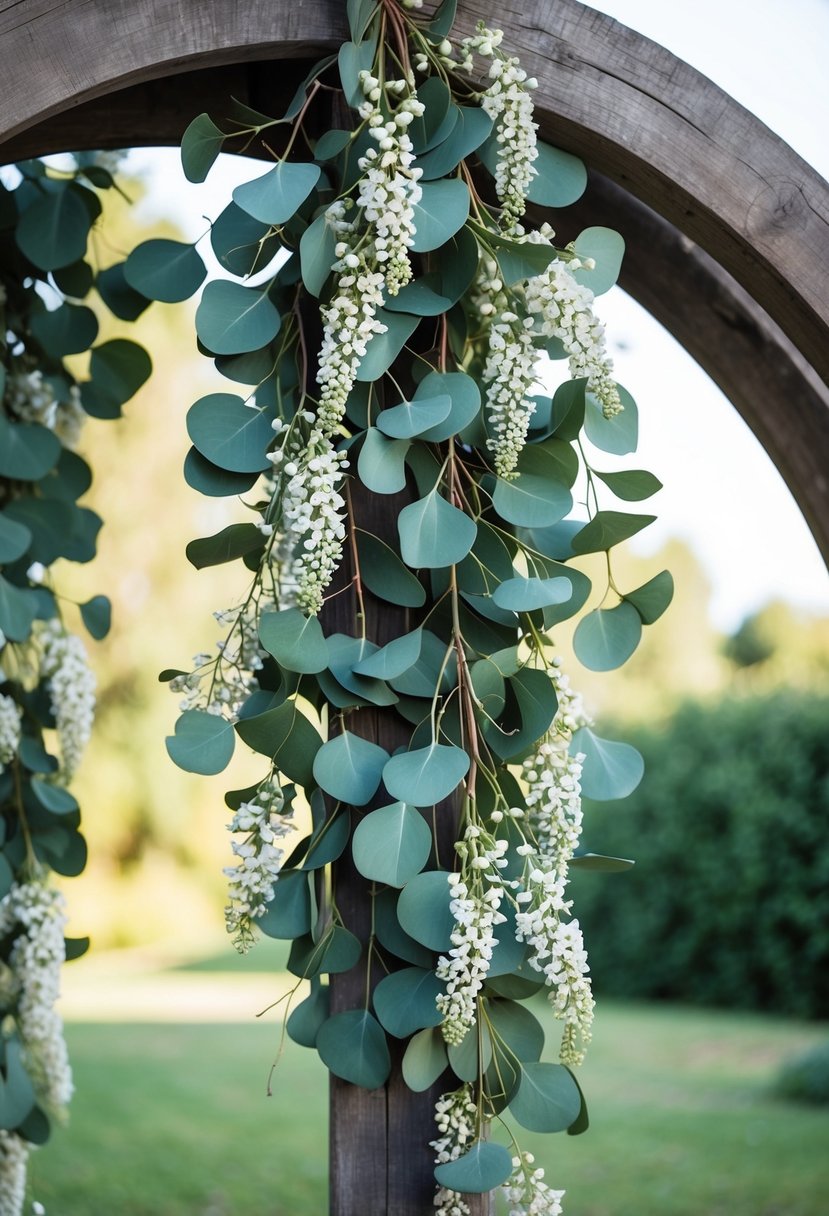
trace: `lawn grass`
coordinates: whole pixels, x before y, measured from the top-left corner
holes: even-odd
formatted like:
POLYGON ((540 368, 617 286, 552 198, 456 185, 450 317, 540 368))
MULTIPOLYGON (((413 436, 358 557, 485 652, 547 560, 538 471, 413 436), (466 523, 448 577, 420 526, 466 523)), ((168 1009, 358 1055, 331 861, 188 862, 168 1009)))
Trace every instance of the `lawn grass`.
MULTIPOLYGON (((52 1216, 321 1216, 326 1210, 327 1075, 315 1055, 288 1043, 274 1078, 273 1097, 266 1097, 267 1075, 278 1044, 278 1023, 243 1025, 69 1025, 67 1031, 78 1086, 70 1123, 32 1163, 37 1195, 52 1216)), ((581 1077, 591 1108, 592 1129, 580 1138, 520 1135, 548 1171, 549 1182, 567 1189, 566 1216, 824 1216, 829 1209, 829 1112, 789 1105, 770 1096, 769 1085, 780 1060, 826 1036, 827 1028, 735 1014, 602 1002, 595 1039, 581 1077)), ((557 1038, 551 1025, 549 1037, 553 1052, 557 1038)))

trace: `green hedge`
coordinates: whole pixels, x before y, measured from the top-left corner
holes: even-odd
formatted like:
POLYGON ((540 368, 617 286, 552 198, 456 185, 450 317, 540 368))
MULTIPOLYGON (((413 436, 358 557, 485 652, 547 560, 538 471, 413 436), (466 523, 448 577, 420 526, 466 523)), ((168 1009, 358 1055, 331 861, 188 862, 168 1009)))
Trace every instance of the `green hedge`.
POLYGON ((829 698, 787 693, 712 706, 688 704, 663 728, 624 732, 644 754, 647 773, 639 790, 623 803, 587 805, 584 844, 590 850, 636 858, 636 868, 620 875, 577 874, 573 879, 574 911, 583 925, 597 993, 774 1011, 806 1017, 829 1017, 829 698))

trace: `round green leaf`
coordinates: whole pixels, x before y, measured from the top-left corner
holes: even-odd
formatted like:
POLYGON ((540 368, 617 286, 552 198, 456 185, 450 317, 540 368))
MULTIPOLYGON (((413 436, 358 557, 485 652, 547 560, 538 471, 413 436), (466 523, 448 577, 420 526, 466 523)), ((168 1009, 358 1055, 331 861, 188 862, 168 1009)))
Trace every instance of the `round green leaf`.
POLYGON ((221 150, 226 137, 205 112, 192 120, 184 132, 181 142, 181 158, 183 171, 188 181, 195 183, 203 182, 221 150))
POLYGON ((383 600, 400 606, 416 608, 424 605, 427 596, 424 587, 412 572, 405 566, 397 553, 387 545, 369 533, 357 531, 357 544, 363 582, 374 595, 383 600))
POLYGON ((441 442, 462 431, 471 424, 480 411, 481 399, 480 391, 475 381, 465 373, 457 372, 447 373, 429 372, 419 384, 414 395, 414 402, 448 395, 450 402, 450 410, 445 419, 437 423, 422 434, 422 438, 431 442, 441 442))
POLYGON ((406 486, 405 457, 410 445, 407 440, 391 440, 374 427, 367 429, 358 457, 357 470, 361 482, 374 493, 383 494, 397 493, 406 486))
POLYGON ((417 810, 403 802, 398 802, 369 813, 357 826, 352 841, 352 852, 356 868, 364 877, 394 887, 401 887, 422 870, 428 860, 432 845, 431 832, 427 823, 417 810))
POLYGON ((336 260, 335 249, 337 242, 337 234, 328 221, 326 216, 323 212, 304 231, 300 240, 300 259, 302 278, 307 289, 314 297, 319 297, 336 260))
POLYGON ((571 755, 584 754, 584 759, 581 783, 583 796, 602 802, 625 797, 638 786, 644 773, 644 762, 639 752, 629 744, 601 739, 588 727, 582 727, 574 733, 569 749, 571 755))
POLYGON ((440 568, 457 564, 470 552, 477 533, 476 523, 463 512, 446 501, 435 488, 426 497, 404 507, 397 520, 403 560, 411 568, 440 568))
POLYGON ((38 610, 38 600, 31 591, 19 588, 0 575, 0 630, 10 641, 21 642, 27 640, 30 634, 32 625, 38 610))
POLYGON ((558 577, 543 579, 518 576, 498 585, 493 594, 493 601, 498 607, 515 612, 529 612, 544 607, 567 602, 572 597, 572 584, 568 578, 558 577))
POLYGON ((492 1048, 488 1029, 484 1025, 481 1029, 481 1044, 483 1048, 483 1061, 479 1062, 479 1036, 475 1029, 468 1030, 460 1043, 447 1045, 447 1053, 451 1069, 459 1079, 470 1082, 476 1081, 481 1072, 486 1071, 492 1059, 492 1048))
POLYGON ((0 512, 0 564, 7 564, 15 561, 26 553, 32 541, 32 533, 28 527, 0 512))
POLYGON ((195 447, 191 447, 185 459, 183 468, 185 480, 190 487, 207 496, 216 497, 236 496, 250 489, 258 478, 258 473, 234 473, 219 467, 205 458, 195 447))
POLYGON ((264 613, 260 619, 259 634, 263 646, 284 669, 304 674, 314 674, 325 670, 328 665, 328 650, 319 620, 315 617, 305 617, 298 608, 289 608, 276 612, 264 613))
POLYGON ((255 406, 248 405, 237 395, 215 392, 200 399, 189 409, 187 416, 187 429, 191 440, 200 454, 213 464, 234 473, 256 473, 271 467, 265 455, 274 438, 270 416, 255 406))
POLYGON ((169 756, 177 766, 186 771, 206 775, 213 775, 223 771, 231 759, 234 748, 234 734, 232 726, 221 716, 196 709, 183 712, 175 724, 175 735, 166 737, 166 745, 169 756))
POLYGON ((445 394, 432 398, 418 399, 403 402, 380 413, 376 420, 376 427, 391 439, 410 439, 424 434, 448 417, 451 407, 451 398, 445 394))
POLYGON ((320 824, 315 830, 310 840, 307 853, 303 862, 303 870, 318 869, 338 859, 344 851, 350 834, 350 815, 342 809, 320 824))
POLYGON ((378 309, 377 318, 385 327, 385 332, 372 336, 358 369, 356 379, 360 382, 372 382, 379 379, 391 366, 417 327, 421 318, 408 314, 378 309))
POLYGON ((320 1028, 330 1015, 330 994, 328 986, 320 984, 318 980, 312 980, 312 993, 293 1010, 287 1020, 286 1029, 290 1038, 303 1047, 315 1048, 320 1028))
POLYGON ((197 570, 226 563, 244 556, 262 551, 265 542, 261 531, 253 524, 231 524, 212 536, 193 540, 188 543, 185 550, 187 558, 197 570))
POLYGON ((349 105, 355 108, 365 99, 359 81, 359 73, 363 70, 370 70, 373 64, 375 49, 373 39, 362 43, 348 42, 341 45, 338 55, 338 65, 344 94, 349 105))
POLYGON ((520 1064, 521 1077, 517 1093, 510 1099, 509 1110, 520 1125, 530 1131, 552 1133, 566 1130, 578 1117, 581 1107, 581 1094, 570 1072, 560 1064, 539 1062, 520 1064))
POLYGON ((411 248, 416 252, 423 253, 437 249, 444 244, 462 228, 468 218, 470 201, 466 183, 460 177, 436 181, 423 182, 421 201, 413 206, 415 232, 411 248))
POLYGON ((97 417, 117 417, 123 404, 131 398, 148 379, 152 371, 152 363, 149 355, 143 347, 129 339, 112 339, 92 349, 89 370, 91 380, 82 386, 82 401, 87 412, 97 417))
POLYGON ((280 225, 290 220, 316 185, 321 173, 319 165, 282 161, 261 177, 236 187, 233 192, 233 200, 240 208, 259 221, 271 225, 280 225))
POLYGON ((497 478, 493 495, 493 505, 498 514, 508 522, 529 528, 548 527, 561 521, 572 508, 573 502, 569 489, 562 482, 562 468, 553 454, 541 448, 526 447, 519 458, 516 477, 510 481, 497 478))
POLYGON ((442 178, 456 168, 460 161, 468 156, 483 144, 492 130, 493 120, 479 107, 455 107, 453 102, 451 108, 457 112, 448 137, 431 151, 418 159, 418 167, 422 169, 424 183, 442 178))
POLYGON ((609 419, 604 417, 601 405, 593 394, 588 391, 585 395, 585 406, 584 425, 585 433, 590 442, 603 451, 618 455, 625 455, 635 451, 638 443, 638 408, 631 394, 621 385, 617 386, 624 409, 609 419))
POLYGON ((366 1010, 350 1010, 330 1017, 319 1029, 316 1046, 323 1063, 338 1077, 367 1089, 374 1089, 383 1085, 388 1078, 391 1068, 391 1062, 384 1032, 374 1017, 366 1010))
POLYGON ((670 572, 666 570, 660 573, 637 589, 624 595, 625 601, 633 605, 639 614, 643 624, 650 625, 660 618, 672 601, 674 590, 674 583, 670 572))
POLYGON ((258 350, 271 342, 281 327, 281 318, 266 291, 225 280, 214 280, 206 286, 196 313, 196 329, 200 340, 213 353, 219 355, 238 354, 258 350))
POLYGON ((613 670, 624 664, 637 648, 642 634, 642 621, 633 604, 623 602, 612 609, 597 609, 586 615, 578 624, 573 639, 573 647, 579 661, 590 670, 597 671, 613 670))
POLYGON ((621 234, 612 229, 604 227, 591 227, 584 230, 576 239, 574 245, 577 256, 583 259, 592 258, 596 264, 593 270, 581 269, 573 271, 573 278, 582 285, 587 287, 597 296, 609 290, 616 282, 618 278, 624 254, 625 244, 621 234))
POLYGON ((407 1087, 414 1092, 423 1092, 431 1087, 446 1068, 448 1064, 446 1049, 441 1033, 433 1028, 427 1028, 414 1034, 407 1047, 402 1060, 402 1071, 407 1087))
POLYGON ((650 497, 662 488, 662 484, 655 475, 646 470, 633 470, 605 473, 593 469, 593 474, 605 483, 617 497, 627 501, 641 501, 650 497))
POLYGON ((193 296, 206 278, 206 268, 194 245, 166 239, 153 239, 139 245, 132 251, 124 264, 124 277, 129 287, 149 299, 170 303, 180 302, 193 296))
POLYGON ((488 979, 510 974, 520 967, 527 955, 528 949, 526 943, 516 938, 516 908, 504 899, 499 910, 506 919, 493 927, 493 933, 496 943, 493 949, 489 969, 487 973, 488 979))
POLYGON ((262 932, 270 937, 278 939, 293 939, 310 932, 312 923, 312 912, 308 873, 298 870, 282 870, 274 886, 274 896, 266 906, 265 912, 256 922, 262 932))
POLYGON ((90 308, 69 303, 65 303, 52 311, 45 311, 35 315, 31 322, 32 333, 49 356, 63 357, 85 351, 91 346, 98 334, 98 320, 90 308))
POLYGON ((429 76, 426 80, 418 84, 418 97, 425 107, 423 114, 415 118, 408 129, 415 153, 419 157, 446 138, 457 119, 457 112, 450 109, 451 94, 447 85, 439 76, 429 76))
POLYGON ((578 158, 539 140, 537 144, 538 155, 533 165, 537 171, 531 182, 527 192, 528 200, 539 205, 557 208, 571 205, 581 197, 587 187, 587 172, 584 163, 578 158))
POLYGON ((412 751, 397 754, 387 761, 382 774, 386 788, 392 797, 419 807, 432 806, 447 797, 454 791, 469 769, 470 762, 468 754, 459 748, 433 742, 429 746, 412 751))
POLYGON ((399 892, 392 888, 384 888, 374 898, 374 921, 377 938, 384 950, 395 957, 413 965, 428 969, 432 967, 434 962, 432 954, 428 949, 408 935, 400 924, 397 913, 399 892))
POLYGON ((295 939, 291 948, 288 961, 288 970, 302 978, 312 978, 321 973, 341 974, 352 969, 360 959, 361 945, 359 939, 343 927, 338 925, 332 925, 316 943, 311 935, 307 934, 295 939))
POLYGON ((29 261, 42 270, 55 270, 79 261, 85 254, 88 234, 94 218, 82 195, 90 193, 81 188, 61 183, 58 187, 40 197, 23 211, 15 233, 17 244, 29 261))
POLYGON ((320 787, 332 797, 351 805, 358 806, 365 805, 377 791, 389 755, 383 748, 348 731, 344 731, 339 735, 323 744, 314 757, 313 775, 320 787))
POLYGON ((402 890, 397 905, 397 918, 402 929, 410 938, 433 951, 446 952, 452 947, 452 935, 455 923, 450 907, 451 897, 447 871, 431 870, 416 874, 402 890))
POLYGON ((600 511, 573 537, 572 544, 573 553, 581 555, 596 552, 602 552, 632 537, 655 521, 656 516, 612 511, 600 511))
POLYGON ((282 243, 278 235, 272 231, 268 225, 260 223, 232 202, 220 214, 211 228, 210 239, 211 246, 221 267, 238 277, 245 277, 264 268, 282 247, 282 243))
POLYGON ((61 455, 62 447, 59 438, 51 431, 37 423, 22 423, 11 420, 0 412, 0 476, 22 481, 38 481, 54 467, 61 455))
POLYGON ((31 780, 32 791, 42 806, 51 813, 61 815, 74 813, 79 809, 77 800, 66 790, 59 786, 51 784, 34 776, 31 780))
POLYGON ((491 1090, 501 1093, 500 1110, 517 1090, 520 1079, 519 1062, 539 1060, 544 1047, 544 1030, 538 1020, 526 1006, 513 999, 487 1000, 487 1016, 492 1041, 493 1061, 490 1076, 493 1080, 491 1090))
POLYGON ((476 1194, 488 1192, 504 1183, 512 1171, 512 1156, 504 1146, 491 1141, 477 1140, 463 1156, 435 1168, 435 1177, 440 1186, 459 1192, 476 1194))
POLYGON ((413 280, 400 289, 396 296, 389 297, 384 305, 387 310, 405 312, 418 316, 439 316, 445 313, 451 308, 453 301, 436 290, 440 285, 440 277, 435 273, 419 279, 413 280))
POLYGON ((111 624, 111 603, 107 596, 98 595, 93 597, 88 601, 80 605, 80 611, 84 625, 92 637, 97 640, 101 640, 106 637, 110 630, 111 624))
POLYGON ((126 321, 135 321, 149 306, 150 301, 140 293, 135 291, 127 284, 124 274, 124 263, 117 263, 98 273, 95 283, 100 297, 114 316, 126 321))
POLYGON ((436 1026, 440 1023, 442 1016, 436 1007, 436 998, 445 988, 433 971, 411 966, 392 973, 383 978, 374 990, 373 1001, 375 1012, 381 1024, 388 1033, 398 1038, 405 1038, 419 1030, 436 1026))
POLYGON ((354 670, 357 674, 385 680, 394 679, 410 669, 417 661, 421 652, 423 636, 422 630, 418 629, 392 640, 392 641, 355 665, 354 670))
POLYGON ((16 1037, 5 1041, 5 1079, 0 1074, 0 1128, 11 1131, 17 1128, 26 1118, 35 1106, 35 1096, 32 1083, 23 1063, 21 1046, 16 1037))

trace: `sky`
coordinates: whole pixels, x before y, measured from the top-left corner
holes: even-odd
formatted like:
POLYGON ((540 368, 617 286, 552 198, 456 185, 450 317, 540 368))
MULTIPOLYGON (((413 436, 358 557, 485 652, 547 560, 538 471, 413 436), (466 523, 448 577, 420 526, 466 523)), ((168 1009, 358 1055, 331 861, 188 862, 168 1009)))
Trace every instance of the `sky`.
MULTIPOLYGON (((666 487, 651 502, 659 520, 631 543, 638 553, 651 553, 672 535, 686 539, 702 563, 712 584, 711 616, 716 626, 729 632, 770 599, 782 597, 810 612, 829 613, 829 575, 797 506, 772 463, 739 415, 692 359, 644 310, 617 288, 598 300, 596 310, 605 324, 618 379, 633 393, 640 410, 640 446, 626 466, 650 468, 666 487)), ((829 43, 829 0, 678 0, 604 0, 593 5, 665 46, 703 72, 764 121, 825 176, 829 176, 829 147, 824 123, 829 112, 829 76, 824 65, 829 43)), ((192 186, 183 179, 175 150, 133 152, 127 167, 147 172, 151 183, 145 208, 168 215, 196 237, 204 228, 203 216, 218 216, 236 183, 261 172, 256 164, 223 156, 204 186, 192 186)))

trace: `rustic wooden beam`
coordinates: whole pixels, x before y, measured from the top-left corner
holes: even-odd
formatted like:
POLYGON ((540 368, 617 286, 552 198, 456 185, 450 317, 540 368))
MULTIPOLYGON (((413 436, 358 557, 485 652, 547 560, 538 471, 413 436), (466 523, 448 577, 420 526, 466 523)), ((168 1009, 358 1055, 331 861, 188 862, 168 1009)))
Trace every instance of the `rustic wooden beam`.
MULTIPOLYGON (((783 330, 823 379, 829 380, 829 299, 824 287, 829 273, 829 187, 811 168, 766 127, 710 81, 662 47, 574 0, 502 0, 497 17, 511 46, 540 81, 536 99, 543 135, 580 155, 678 227, 727 269, 783 330)), ((260 60, 309 58, 337 46, 345 31, 342 0, 248 1, 244 6, 225 0, 63 0, 0 0, 0 46, 4 67, 0 83, 0 143, 94 98, 104 98, 117 89, 203 67, 260 60)), ((493 17, 488 0, 460 0, 457 26, 462 33, 493 17)), ((87 125, 77 132, 82 143, 89 139, 87 125)))

